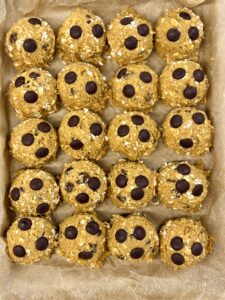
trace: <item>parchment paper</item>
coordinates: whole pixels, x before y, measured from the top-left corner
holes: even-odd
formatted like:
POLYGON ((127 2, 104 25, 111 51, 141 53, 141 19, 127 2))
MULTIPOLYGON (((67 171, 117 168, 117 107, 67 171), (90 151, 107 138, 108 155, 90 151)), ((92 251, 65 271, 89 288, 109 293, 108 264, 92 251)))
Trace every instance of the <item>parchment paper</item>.
MULTIPOLYGON (((150 266, 143 263, 133 264, 109 257, 101 269, 80 268, 68 263, 65 259, 54 255, 50 261, 43 261, 30 266, 22 266, 14 264, 9 260, 5 252, 4 233, 15 216, 9 211, 7 195, 10 177, 16 169, 22 166, 7 156, 7 138, 10 130, 19 122, 10 108, 7 98, 7 88, 9 80, 16 73, 10 60, 6 57, 3 46, 4 36, 8 28, 17 20, 25 16, 35 15, 46 19, 56 30, 74 6, 79 5, 92 9, 96 13, 103 17, 106 23, 120 10, 129 4, 151 19, 154 25, 158 17, 165 9, 181 6, 178 0, 128 0, 124 1, 116 0, 23 0, 0 0, 0 37, 1 43, 0 76, 1 99, 0 110, 0 256, 0 299, 8 300, 45 299, 65 300, 76 299, 131 299, 225 299, 225 293, 225 161, 225 66, 225 0, 209 0, 194 10, 201 15, 205 23, 206 37, 201 53, 200 61, 206 68, 210 78, 211 86, 208 96, 207 110, 216 128, 213 152, 204 156, 203 160, 207 167, 213 167, 209 194, 203 208, 200 213, 195 215, 196 219, 201 217, 208 230, 216 237, 215 251, 203 262, 188 270, 174 272, 168 268, 157 258, 150 266)), ((144 161, 148 166, 157 169, 166 161, 174 160, 183 158, 166 149, 161 142, 158 149, 144 161)), ((184 215, 151 203, 147 208, 143 209, 144 213, 158 226, 167 219, 179 215, 184 215)), ((122 212, 107 200, 98 210, 98 215, 104 219, 109 219, 111 214, 122 212)), ((57 162, 50 163, 44 168, 56 175, 60 174, 64 162, 70 159, 60 152, 57 162)), ((54 213, 53 220, 56 225, 74 210, 62 203, 54 213)), ((158 103, 151 116, 160 124, 169 108, 158 103)), ((121 155, 110 153, 99 163, 107 171, 110 165, 118 160, 121 155)), ((153 53, 148 63, 158 74, 163 66, 162 61, 153 53)), ((62 109, 48 118, 57 127, 66 110, 62 109)), ((109 79, 112 75, 116 66, 108 60, 103 72, 109 79)), ((49 69, 54 75, 62 68, 63 64, 56 58, 49 69)), ((108 122, 118 111, 108 106, 103 115, 104 119, 108 122)))

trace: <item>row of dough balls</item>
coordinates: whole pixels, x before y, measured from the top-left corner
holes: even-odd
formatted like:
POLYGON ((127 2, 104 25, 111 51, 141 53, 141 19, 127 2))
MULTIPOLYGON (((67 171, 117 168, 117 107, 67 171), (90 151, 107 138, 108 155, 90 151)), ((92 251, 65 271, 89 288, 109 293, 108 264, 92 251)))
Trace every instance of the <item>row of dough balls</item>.
MULTIPOLYGON (((60 55, 63 60, 68 62, 83 61, 92 63, 96 65, 103 65, 103 60, 102 56, 108 42, 111 56, 115 61, 121 65, 146 61, 150 55, 153 49, 153 31, 152 26, 149 20, 143 16, 138 14, 133 8, 127 8, 118 14, 111 22, 108 26, 107 32, 102 19, 86 9, 77 8, 66 19, 63 23, 58 32, 57 41, 57 47, 60 55)), ((203 24, 199 17, 189 9, 185 8, 177 8, 179 9, 167 10, 163 16, 159 18, 156 28, 156 49, 159 55, 167 61, 179 60, 189 58, 197 60, 200 45, 204 37, 203 24)), ((7 52, 17 69, 22 70, 33 67, 42 67, 48 64, 53 58, 55 47, 55 38, 53 30, 45 20, 35 17, 21 19, 11 27, 7 34, 5 43, 7 52)))
POLYGON ((75 208, 76 212, 91 212, 108 197, 118 207, 130 211, 134 211, 147 206, 156 194, 159 199, 160 203, 169 208, 182 210, 189 212, 195 212, 199 210, 208 193, 209 178, 209 171, 205 170, 203 165, 194 165, 187 161, 171 162, 167 163, 157 172, 153 171, 141 162, 134 162, 122 160, 113 166, 109 172, 107 178, 105 173, 99 166, 92 162, 84 160, 65 163, 59 182, 59 187, 52 175, 40 169, 35 169, 19 170, 12 182, 9 193, 11 207, 22 215, 47 215, 53 212, 60 200, 60 194, 64 200, 75 208))
POLYGON ((58 93, 64 107, 69 110, 74 110, 86 108, 94 112, 101 112, 107 105, 108 99, 110 99, 111 104, 129 111, 138 111, 149 112, 160 98, 165 103, 173 107, 177 107, 194 106, 199 103, 205 101, 209 84, 207 76, 199 64, 188 60, 173 62, 165 67, 159 78, 155 72, 148 66, 144 64, 131 64, 119 69, 107 85, 105 78, 97 68, 87 63, 76 63, 66 66, 58 75, 57 82, 49 72, 38 68, 33 68, 19 74, 10 81, 8 95, 9 100, 16 113, 17 117, 21 119, 46 117, 49 114, 57 111, 58 107, 58 93))
POLYGON ((189 267, 201 261, 212 251, 213 245, 213 239, 207 232, 200 221, 189 218, 181 218, 170 220, 165 224, 161 228, 158 235, 156 229, 152 223, 144 217, 140 215, 130 215, 126 216, 114 215, 109 223, 104 223, 97 218, 95 214, 77 214, 67 217, 59 226, 59 232, 57 235, 55 229, 49 221, 43 218, 33 217, 22 217, 13 222, 6 235, 7 245, 7 250, 10 257, 14 262, 22 264, 30 264, 45 258, 49 258, 56 247, 56 254, 64 256, 69 262, 82 266, 97 267, 101 266, 105 259, 110 254, 124 260, 128 260, 132 262, 142 262, 151 263, 156 254, 160 251, 160 256, 163 261, 176 270, 189 267))
MULTIPOLYGON (((99 115, 86 110, 79 110, 66 114, 62 120, 58 131, 60 145, 63 151, 70 156, 76 159, 86 159, 99 160, 105 155, 109 145, 112 151, 118 152, 124 155, 131 160, 136 160, 152 153, 156 148, 160 137, 160 133, 155 122, 151 119, 149 115, 139 112, 125 112, 116 116, 111 122, 107 131, 106 125, 99 115)), ((173 109, 166 117, 162 125, 162 135, 165 145, 170 149, 178 153, 186 155, 199 156, 209 151, 212 144, 213 132, 213 127, 205 112, 194 108, 173 109)), ((51 160, 56 158, 58 147, 58 140, 57 133, 51 124, 44 120, 40 119, 29 119, 16 126, 12 131, 9 144, 9 149, 12 156, 28 167, 39 167, 51 160)))

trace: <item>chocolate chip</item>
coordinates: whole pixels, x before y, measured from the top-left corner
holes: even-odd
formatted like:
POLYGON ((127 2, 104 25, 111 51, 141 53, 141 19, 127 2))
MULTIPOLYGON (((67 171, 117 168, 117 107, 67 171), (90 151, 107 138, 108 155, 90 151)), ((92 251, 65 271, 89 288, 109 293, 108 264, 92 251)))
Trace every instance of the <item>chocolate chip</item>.
POLYGON ((203 113, 197 112, 198 113, 194 113, 192 117, 193 121, 197 124, 199 125, 204 123, 205 121, 205 117, 203 113))
POLYGON ((118 72, 117 77, 119 79, 120 79, 126 75, 127 69, 125 68, 123 68, 118 72))
POLYGON ((101 38, 103 36, 104 32, 103 27, 101 25, 97 24, 92 27, 92 31, 93 35, 97 38, 101 38))
POLYGON ((36 209, 36 211, 38 214, 42 214, 41 215, 46 213, 47 211, 48 213, 49 208, 49 204, 45 203, 42 203, 38 205, 36 209))
POLYGON ((142 129, 139 133, 139 135, 138 136, 140 141, 143 142, 148 142, 150 138, 150 134, 148 130, 142 129))
POLYGON ((89 81, 88 83, 87 81, 85 88, 87 93, 91 95, 96 93, 97 89, 97 84, 95 82, 91 81, 89 81))
POLYGON ((76 73, 71 71, 72 72, 68 72, 65 76, 64 79, 67 84, 71 84, 75 82, 77 79, 77 75, 76 73))
POLYGON ((149 183, 148 179, 146 179, 148 178, 142 175, 140 175, 136 177, 135 182, 138 187, 143 188, 147 187, 149 183))
POLYGON ((25 77, 22 76, 18 77, 15 81, 15 87, 19 87, 25 84, 25 77))
POLYGON ((32 91, 27 91, 24 95, 24 99, 27 103, 31 103, 31 104, 36 102, 38 99, 38 94, 36 92, 32 91))
POLYGON ((138 115, 134 115, 131 117, 131 121, 132 119, 133 124, 138 125, 142 125, 144 122, 144 118, 142 116, 138 115))
POLYGON ((197 90, 196 88, 191 86, 187 86, 184 90, 183 93, 185 97, 185 98, 190 99, 190 100, 195 98, 197 95, 197 90))
POLYGON ((17 188, 13 188, 10 193, 12 200, 15 201, 19 200, 20 196, 20 190, 17 188))
POLYGON ((18 228, 24 231, 28 230, 30 229, 32 225, 32 221, 28 218, 21 218, 18 223, 18 228))
POLYGON ((196 81, 198 82, 202 82, 203 81, 205 76, 203 71, 200 69, 196 69, 193 73, 193 75, 196 81))
POLYGON ((15 43, 17 40, 17 33, 14 32, 14 34, 13 32, 10 36, 10 43, 15 43))
POLYGON ((141 72, 140 75, 140 79, 145 83, 151 83, 152 81, 152 76, 149 72, 143 71, 145 72, 141 72))
POLYGON ((185 261, 183 255, 182 255, 178 253, 174 253, 173 255, 172 253, 171 259, 174 264, 178 265, 182 265, 184 262, 185 261))
POLYGON ((170 123, 171 127, 175 128, 179 128, 182 124, 183 120, 181 116, 179 115, 175 115, 171 118, 170 123))
POLYGON ((131 195, 132 199, 137 200, 135 201, 141 200, 144 196, 144 190, 143 192, 142 188, 135 188, 131 191, 131 195))
POLYGON ((194 41, 194 40, 198 39, 199 35, 199 31, 198 28, 194 27, 191 27, 188 32, 189 38, 194 41))
POLYGON ((188 182, 184 179, 180 180, 179 179, 176 183, 176 190, 180 193, 182 194, 187 192, 189 190, 190 186, 188 182))
POLYGON ((132 85, 128 84, 123 87, 123 92, 124 96, 128 98, 132 98, 135 94, 135 89, 132 85))
POLYGON ((102 128, 101 124, 97 123, 93 123, 90 128, 91 133, 96 136, 99 136, 102 132, 102 128))
POLYGON ((129 50, 133 50, 137 48, 138 44, 138 40, 134 37, 132 36, 128 36, 130 37, 126 38, 124 43, 125 47, 129 50))
POLYGON ((191 248, 191 251, 194 256, 199 256, 201 255, 203 251, 203 247, 201 243, 197 242, 193 243, 193 244, 191 248))
POLYGON ((75 150, 79 150, 83 147, 83 143, 78 139, 73 139, 70 144, 70 147, 75 150))
POLYGON ((38 238, 36 241, 35 245, 37 250, 42 251, 46 250, 48 247, 48 245, 49 243, 47 238, 42 236, 43 237, 38 238))
POLYGON ((80 26, 76 25, 75 25, 71 27, 70 30, 70 36, 75 39, 81 38, 80 37, 82 33, 82 28, 80 26))
POLYGON ((26 252, 24 247, 19 245, 17 245, 13 247, 13 251, 14 255, 21 258, 25 256, 26 254, 26 252))
POLYGON ((88 260, 92 258, 93 256, 93 252, 83 251, 81 252, 80 252, 78 256, 79 256, 79 258, 86 260, 88 260))
POLYGON ((84 193, 79 193, 76 197, 76 199, 79 203, 84 204, 88 202, 89 201, 89 197, 88 194, 84 193))
POLYGON ((176 68, 178 69, 175 69, 172 75, 174 79, 179 80, 183 78, 186 74, 186 73, 185 69, 181 68, 176 68))
POLYGON ((51 128, 50 124, 46 122, 40 122, 37 126, 38 130, 44 133, 50 132, 51 128))
POLYGON ((179 164, 177 168, 177 170, 180 174, 185 175, 189 175, 191 171, 190 167, 186 164, 179 164))
POLYGON ((184 246, 183 239, 181 237, 177 236, 175 237, 171 240, 170 244, 173 249, 177 251, 181 250, 184 246))
POLYGON ((147 36, 149 33, 149 26, 145 24, 140 24, 140 26, 139 24, 137 28, 139 35, 143 36, 147 36))
POLYGON ((137 247, 137 248, 132 249, 130 253, 130 256, 135 259, 137 259, 141 258, 144 254, 144 249, 142 248, 137 247))
POLYGON ((182 146, 184 148, 191 148, 193 146, 193 142, 192 139, 186 138, 188 139, 181 139, 179 143, 181 147, 182 146))
POLYGON ((37 48, 37 44, 35 40, 31 39, 26 39, 23 44, 23 47, 25 51, 30 53, 35 52, 37 48))
POLYGON ((203 186, 201 184, 197 184, 197 186, 196 184, 193 190, 192 193, 194 196, 200 196, 202 194, 203 190, 203 186))
POLYGON ((138 240, 143 240, 145 238, 146 234, 146 232, 144 228, 140 226, 137 226, 134 230, 134 234, 133 232, 134 237, 138 240))
POLYGON ((72 182, 67 182, 65 185, 65 189, 67 193, 68 191, 68 193, 72 192, 73 188, 74 188, 74 184, 70 183, 72 182))
POLYGON ((24 134, 21 139, 22 144, 25 146, 29 146, 33 144, 34 142, 34 138, 33 134, 27 133, 28 134, 24 134))
POLYGON ((43 181, 41 179, 37 178, 33 178, 30 182, 30 188, 33 190, 38 190, 42 189, 43 185, 43 181))
POLYGON ((98 223, 94 221, 91 221, 87 223, 86 227, 86 231, 91 234, 94 235, 98 234, 100 231, 100 229, 98 223))
POLYGON ((69 239, 75 239, 77 237, 78 231, 76 228, 77 227, 72 226, 68 226, 65 230, 65 234, 64 232, 66 238, 69 239))
POLYGON ((35 25, 41 25, 41 20, 37 18, 29 18, 28 21, 30 24, 35 25))
POLYGON ((91 190, 95 191, 99 189, 100 185, 101 184, 99 179, 96 177, 91 177, 88 182, 88 185, 91 190))
POLYGON ((179 30, 175 28, 172 28, 168 30, 167 33, 167 39, 172 42, 175 42, 179 40, 180 36, 180 32, 179 30))
POLYGON ((30 78, 35 79, 36 79, 41 76, 40 74, 35 72, 31 72, 29 75, 30 78))
POLYGON ((115 181, 117 186, 121 188, 123 188, 127 186, 128 179, 126 179, 128 178, 124 175, 121 174, 117 176, 115 181))
POLYGON ((127 235, 127 233, 124 229, 120 229, 116 231, 115 237, 117 241, 117 242, 122 243, 126 241, 128 233, 127 235))
POLYGON ((126 25, 130 24, 133 20, 133 18, 131 17, 126 17, 120 20, 121 25, 126 25))
POLYGON ((186 12, 180 12, 179 16, 184 19, 186 20, 190 20, 191 18, 190 14, 186 12))
POLYGON ((37 149, 35 153, 36 157, 38 158, 42 158, 46 157, 49 153, 49 152, 48 148, 42 147, 41 147, 37 149))
POLYGON ((79 124, 80 118, 78 116, 74 115, 75 116, 71 116, 68 121, 68 126, 71 127, 75 127, 79 124))
POLYGON ((120 137, 124 137, 125 136, 129 133, 130 129, 129 126, 125 125, 120 125, 117 131, 117 133, 120 137))

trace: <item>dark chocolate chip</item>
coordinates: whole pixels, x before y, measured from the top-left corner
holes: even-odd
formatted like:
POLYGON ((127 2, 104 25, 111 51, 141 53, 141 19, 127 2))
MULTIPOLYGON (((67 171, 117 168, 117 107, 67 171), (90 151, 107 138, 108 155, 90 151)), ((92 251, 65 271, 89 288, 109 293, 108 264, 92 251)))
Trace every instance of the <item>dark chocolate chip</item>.
POLYGON ((194 40, 198 39, 199 35, 199 31, 197 27, 191 27, 188 32, 189 38, 194 41, 194 40))
POLYGON ((117 131, 118 136, 123 137, 127 135, 128 135, 128 134, 130 130, 129 126, 125 125, 120 125, 117 131))
POLYGON ((173 255, 172 253, 171 259, 174 264, 178 265, 182 265, 184 262, 185 261, 183 255, 182 255, 178 253, 174 253, 173 255))
POLYGON ((135 182, 138 187, 143 188, 147 187, 149 183, 149 182, 148 178, 142 175, 140 175, 136 177, 135 182))
POLYGON ((79 124, 80 118, 78 116, 74 115, 75 116, 71 116, 68 121, 68 126, 71 127, 75 127, 79 124))
POLYGON ((13 201, 18 201, 20 197, 20 190, 17 188, 13 188, 10 193, 10 195, 13 201))
POLYGON ((67 193, 68 191, 68 193, 72 192, 73 188, 74 188, 74 184, 70 182, 67 182, 65 185, 65 189, 67 193))
POLYGON ((130 253, 130 256, 135 259, 137 259, 141 258, 144 254, 144 249, 142 248, 137 247, 137 248, 132 249, 130 253))
POLYGON ((22 76, 18 77, 15 81, 15 87, 19 87, 25 84, 25 77, 22 76))
POLYGON ((98 234, 100 231, 100 229, 98 223, 94 221, 91 221, 87 223, 86 227, 86 231, 91 234, 94 235, 98 234))
POLYGON ((193 121, 197 124, 199 125, 204 123, 205 121, 205 117, 203 113, 197 112, 198 113, 194 113, 192 117, 193 121))
POLYGON ((70 30, 70 36, 75 39, 81 38, 80 37, 82 34, 82 28, 80 26, 76 25, 75 25, 71 27, 70 30))
POLYGON ((33 178, 30 182, 30 188, 33 190, 38 190, 42 189, 43 185, 43 181, 41 179, 37 178, 33 178))
POLYGON ((203 71, 200 69, 196 69, 193 73, 194 79, 198 82, 202 82, 203 81, 205 76, 203 71))
POLYGON ((142 116, 138 115, 134 115, 131 117, 131 121, 132 119, 133 124, 138 125, 142 125, 144 122, 144 118, 142 116))
POLYGON ((65 233, 64 234, 67 239, 75 239, 77 237, 78 231, 76 227, 72 226, 68 226, 65 230, 65 233))
POLYGON ((40 122, 37 126, 38 130, 44 133, 50 132, 51 128, 50 124, 46 122, 40 122))
POLYGON ((37 18, 29 18, 28 21, 30 24, 35 25, 41 25, 41 20, 37 18))
POLYGON ((93 123, 90 127, 90 130, 93 135, 98 136, 102 133, 102 128, 101 124, 97 123, 93 123))
POLYGON ((119 79, 120 79, 126 75, 127 69, 125 68, 123 68, 118 72, 117 77, 119 79))
POLYGON ((101 184, 99 179, 96 177, 91 177, 88 181, 88 185, 90 189, 94 191, 98 190, 101 184))
POLYGON ((179 164, 177 168, 177 170, 180 174, 185 175, 189 175, 191 171, 190 167, 186 164, 179 164))
POLYGON ((191 86, 187 86, 184 90, 183 93, 185 97, 185 98, 190 99, 190 100, 195 98, 197 95, 197 88, 191 86))
POLYGON ((201 255, 203 251, 203 247, 201 243, 197 242, 193 243, 193 244, 191 248, 191 251, 194 256, 199 256, 201 255))
POLYGON ((70 144, 70 147, 75 150, 79 150, 83 147, 83 143, 78 139, 73 139, 70 144))
POLYGON ((28 218, 21 218, 18 223, 18 228, 24 231, 28 230, 30 229, 32 225, 32 221, 28 218))
POLYGON ((182 146, 184 148, 191 148, 193 146, 193 142, 192 139, 186 138, 188 139, 181 139, 179 143, 181 147, 182 146))
POLYGON ((178 68, 174 70, 172 75, 174 79, 179 80, 183 78, 186 74, 186 73, 185 69, 182 68, 178 68))
POLYGON ((38 238, 36 241, 35 245, 37 250, 42 251, 46 250, 48 247, 48 243, 49 245, 48 239, 46 237, 42 236, 43 237, 38 238))
POLYGON ((139 24, 137 28, 139 35, 143 36, 147 36, 149 33, 149 26, 146 24, 140 24, 140 26, 139 24))
POLYGON ((197 197, 201 195, 203 191, 203 186, 201 184, 197 184, 196 186, 195 184, 194 190, 193 188, 192 194, 197 197))
POLYGON ((35 153, 35 154, 37 158, 42 158, 46 157, 49 153, 49 149, 44 147, 41 147, 37 149, 35 153))
POLYGON ((180 36, 180 32, 179 30, 175 28, 172 28, 168 30, 167 33, 167 39, 172 42, 175 42, 179 40, 180 36))
POLYGON ((122 188, 126 187, 128 180, 126 176, 121 174, 117 176, 115 182, 116 180, 116 185, 121 188, 122 188))
POLYGON ((45 203, 42 203, 38 205, 36 209, 36 211, 38 214, 42 214, 41 215, 46 213, 47 211, 48 213, 49 208, 49 204, 45 203))
POLYGON ((21 258, 25 256, 26 254, 26 252, 24 247, 19 245, 17 245, 13 247, 13 251, 14 255, 21 258))
POLYGON ((71 84, 75 82, 77 79, 77 75, 76 73, 71 71, 72 72, 68 72, 65 76, 64 79, 67 84, 71 84))
POLYGON ((190 14, 186 12, 180 12, 179 16, 184 19, 186 20, 190 20, 191 18, 190 14))
POLYGON ((128 235, 126 231, 124 229, 120 229, 116 231, 115 237, 117 241, 117 242, 122 243, 126 241, 128 235))
POLYGON ((151 83, 152 81, 152 75, 148 72, 144 71, 140 73, 140 79, 145 83, 151 83))
POLYGON ((129 50, 133 50, 137 48, 138 44, 138 40, 134 37, 132 36, 128 36, 130 37, 126 38, 124 43, 125 47, 129 50))
POLYGON ((132 85, 128 84, 124 86, 123 89, 123 95, 128 98, 132 98, 135 94, 135 89, 132 85))
POLYGON ((184 179, 180 180, 179 179, 176 183, 176 190, 180 193, 182 194, 187 192, 189 190, 190 186, 190 184, 184 179))
POLYGON ((30 53, 35 52, 37 48, 37 44, 35 40, 31 39, 26 39, 23 44, 23 49, 24 47, 25 51, 30 53))
POLYGON ((140 226, 137 226, 134 230, 134 234, 133 232, 134 237, 138 240, 143 240, 145 238, 146 234, 146 232, 144 228, 140 226))
POLYGON ((175 128, 179 128, 182 124, 183 120, 181 116, 179 115, 175 115, 171 118, 170 123, 171 127, 175 128))
POLYGON ((15 43, 17 40, 17 33, 14 32, 14 34, 13 32, 10 36, 10 43, 15 43))
POLYGON ((144 196, 144 192, 142 188, 135 188, 131 191, 131 195, 132 199, 137 200, 135 201, 141 200, 144 196))
POLYGON ((97 84, 95 82, 91 81, 89 81, 88 83, 87 81, 85 88, 87 93, 91 95, 96 93, 97 89, 97 84))
POLYGON ((183 239, 181 237, 177 236, 175 237, 171 240, 170 244, 173 249, 177 251, 181 250, 184 246, 183 239))
POLYGON ((79 258, 86 260, 91 259, 93 256, 93 252, 83 251, 79 253, 79 258))
POLYGON ((25 134, 24 134, 21 139, 22 144, 25 146, 29 146, 33 144, 34 142, 34 138, 33 134, 29 133, 25 134))
POLYGON ((32 91, 27 91, 24 95, 24 99, 26 102, 31 104, 36 102, 38 99, 38 94, 36 92, 32 91))
POLYGON ((138 136, 140 141, 145 143, 149 141, 150 137, 150 134, 148 130, 144 129, 142 129, 139 133, 139 135, 138 136))
POLYGON ((97 38, 101 38, 103 36, 104 32, 103 27, 101 25, 97 24, 92 27, 92 31, 93 35, 97 38))
POLYGON ((126 25, 130 24, 133 20, 133 18, 131 17, 126 17, 120 20, 121 25, 126 25))
POLYGON ((35 79, 36 79, 41 76, 40 74, 35 72, 31 72, 29 75, 30 78, 35 79))
POLYGON ((89 197, 88 194, 84 193, 79 193, 76 197, 76 199, 79 203, 84 204, 88 202, 89 201, 89 197))

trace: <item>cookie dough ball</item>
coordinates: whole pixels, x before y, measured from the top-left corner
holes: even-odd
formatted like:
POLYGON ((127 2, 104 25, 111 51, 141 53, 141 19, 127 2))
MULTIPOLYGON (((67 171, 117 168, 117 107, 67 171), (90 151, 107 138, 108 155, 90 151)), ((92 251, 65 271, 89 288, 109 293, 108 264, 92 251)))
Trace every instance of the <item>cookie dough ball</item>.
POLYGON ((176 270, 193 266, 195 264, 203 260, 212 251, 213 245, 213 238, 209 236, 206 230, 201 223, 202 222, 189 218, 179 218, 168 221, 161 229, 159 233, 160 239, 160 254, 162 261, 172 267, 176 270))
POLYGON ((62 121, 59 130, 59 137, 61 148, 69 155, 77 159, 90 159, 97 160, 103 157, 107 149, 106 140, 106 125, 98 115, 87 110, 78 110, 70 113, 65 116, 62 121))
POLYGON ((108 134, 109 144, 113 152, 114 151, 120 152, 125 155, 131 160, 136 160, 141 157, 148 155, 156 148, 160 134, 158 130, 155 122, 147 115, 141 112, 124 112, 124 113, 117 115, 112 121, 109 127, 108 134))
POLYGON ((106 33, 105 26, 102 19, 98 16, 94 15, 91 11, 84 9, 80 8, 76 8, 66 19, 63 23, 59 30, 57 40, 57 46, 59 50, 59 54, 64 61, 70 62, 83 61, 91 63, 95 65, 103 65, 103 60, 102 56, 105 48, 106 42, 106 33))
POLYGON ((6 235, 7 251, 11 259, 15 262, 21 264, 31 264, 35 262, 45 258, 49 258, 52 252, 55 247, 55 230, 51 223, 44 218, 32 217, 29 216, 20 218, 13 222, 8 230, 6 235))
POLYGON ((117 74, 114 77, 111 82, 112 97, 115 105, 121 107, 127 111, 134 110, 147 112, 150 111, 158 99, 158 77, 152 69, 146 65, 142 64, 131 64, 118 70, 117 74))
POLYGON ((114 18, 109 26, 108 25, 107 37, 110 48, 110 53, 112 57, 117 63, 121 65, 125 65, 131 63, 138 63, 147 60, 151 53, 153 48, 153 32, 151 24, 149 20, 143 16, 138 14, 133 8, 127 8, 122 11, 114 18))
POLYGON ((169 105, 173 107, 194 106, 200 102, 205 100, 209 84, 207 76, 199 64, 188 60, 183 60, 185 61, 180 61, 169 64, 165 67, 160 77, 160 87, 161 97, 164 102, 169 105))
POLYGON ((177 8, 179 9, 167 10, 164 15, 159 19, 156 28, 156 51, 162 58, 168 62, 176 60, 180 60, 189 58, 197 61, 200 45, 204 37, 203 24, 199 16, 194 14, 190 9, 186 8, 177 8))
POLYGON ((55 49, 55 38, 54 33, 52 29, 47 22, 39 18, 33 17, 28 18, 23 18, 18 21, 11 27, 6 36, 5 44, 6 50, 9 56, 12 60, 15 66, 18 70, 23 71, 33 67, 42 67, 48 64, 53 58, 54 53, 55 49))
POLYGON ((156 180, 156 174, 142 163, 138 162, 121 161, 114 165, 111 169, 108 176, 109 182, 109 197, 113 202, 117 206, 128 210, 133 211, 146 206, 155 194, 156 180))
POLYGON ((100 71, 95 67, 89 64, 85 63, 77 63, 66 66, 59 74, 57 84, 59 93, 63 104, 68 110, 73 110, 86 108, 96 112, 102 111, 105 108, 106 104, 108 88, 104 78, 100 71))
POLYGON ((75 207, 76 211, 85 212, 91 212, 104 200, 107 188, 107 182, 105 174, 103 170, 97 165, 89 161, 81 160, 65 164, 61 177, 60 182, 60 187, 63 199, 75 207))
POLYGON ((21 119, 32 118, 38 118, 45 117, 49 114, 55 112, 57 109, 56 104, 57 98, 56 81, 51 74, 47 71, 37 68, 33 68, 18 75, 13 79, 11 81, 9 87, 9 98, 10 102, 16 113, 17 117, 21 119))
POLYGON ((105 246, 106 238, 106 231, 105 224, 98 219, 95 214, 75 214, 67 218, 59 225, 58 246, 58 253, 63 256, 67 257, 67 260, 78 265, 82 266, 97 267, 101 266, 106 256, 106 250, 105 246))
POLYGON ((189 212, 195 212, 199 210, 202 203, 206 197, 208 192, 208 187, 209 183, 207 178, 209 172, 191 164, 186 161, 183 162, 174 162, 166 163, 159 171, 157 189, 158 187, 158 195, 161 202, 164 206, 170 208, 183 210, 189 212))
POLYGON ((44 171, 36 169, 29 169, 25 170, 20 170, 15 178, 14 178, 10 188, 9 197, 11 202, 12 208, 18 212, 23 215, 41 215, 48 214, 54 210, 60 199, 59 196, 59 188, 53 176, 50 174, 44 171))
POLYGON ((144 217, 139 215, 131 215, 127 217, 117 215, 113 215, 111 227, 108 232, 108 246, 110 254, 124 260, 129 260, 133 262, 138 262, 143 261, 147 263, 151 263, 154 257, 158 251, 159 240, 157 232, 153 224, 144 217))
POLYGON ((57 135, 55 130, 52 125, 44 120, 36 119, 28 119, 14 128, 11 134, 10 143, 9 142, 10 151, 13 157, 25 165, 29 167, 37 167, 41 166, 50 160, 55 158, 58 147, 57 135))
POLYGON ((186 155, 199 156, 209 151, 212 144, 213 132, 214 130, 211 122, 204 111, 193 108, 183 108, 173 110, 168 114, 162 126, 163 131, 162 135, 165 143, 167 147, 173 150, 178 153, 186 155))

